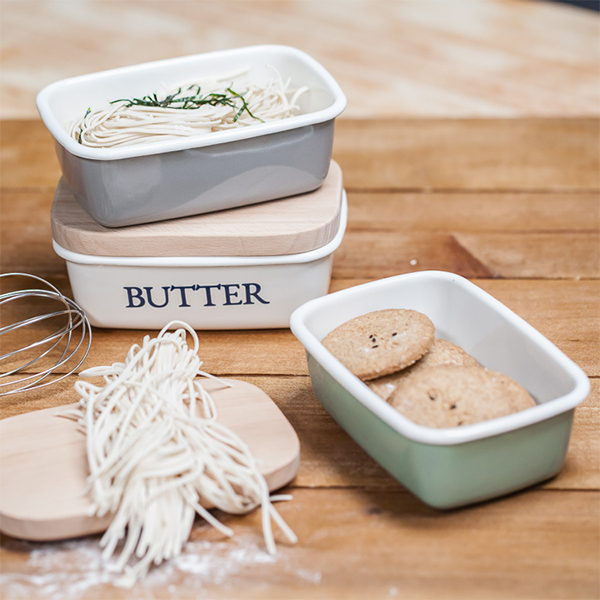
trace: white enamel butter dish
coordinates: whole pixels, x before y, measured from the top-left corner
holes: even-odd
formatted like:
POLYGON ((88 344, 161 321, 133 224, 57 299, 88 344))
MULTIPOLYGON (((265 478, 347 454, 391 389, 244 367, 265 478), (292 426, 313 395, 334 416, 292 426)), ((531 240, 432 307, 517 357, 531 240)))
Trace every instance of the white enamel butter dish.
POLYGON ((182 217, 235 207, 310 191, 321 185, 327 173, 331 156, 335 118, 346 108, 346 98, 333 77, 314 59, 301 51, 287 46, 263 45, 189 56, 121 68, 63 80, 49 85, 38 94, 37 107, 44 123, 53 136, 64 179, 79 202, 98 223, 108 227, 117 227, 182 217), (248 69, 248 76, 254 81, 267 83, 273 76, 273 66, 284 79, 290 78, 295 89, 306 86, 310 89, 299 98, 300 114, 290 118, 196 136, 114 148, 92 148, 83 145, 68 135, 66 126, 89 108, 95 110, 118 98, 142 97, 165 87, 176 87, 183 82, 248 69))
POLYGON ((343 428, 394 477, 426 503, 437 508, 451 508, 489 499, 518 490, 556 475, 562 467, 567 453, 575 407, 585 400, 591 386, 583 371, 540 333, 500 302, 471 282, 453 273, 430 271, 396 276, 343 290, 309 302, 296 310, 291 317, 291 329, 306 349, 311 380, 317 398, 343 428), (461 346, 484 366, 508 375, 523 385, 537 401, 535 407, 499 418, 467 426, 439 429, 422 426, 410 421, 384 401, 337 360, 321 343, 326 334, 345 321, 368 312, 389 308, 415 309, 429 316, 436 328, 436 335, 461 346))
POLYGON ((98 224, 80 207, 63 181, 58 185, 52 210, 52 226, 55 251, 66 261, 74 299, 86 312, 92 324, 101 327, 157 329, 173 319, 184 320, 197 329, 236 329, 288 327, 291 312, 305 302, 327 293, 330 281, 333 253, 341 243, 347 223, 347 208, 340 167, 332 162, 325 183, 315 191, 293 197, 195 217, 110 230, 98 224))

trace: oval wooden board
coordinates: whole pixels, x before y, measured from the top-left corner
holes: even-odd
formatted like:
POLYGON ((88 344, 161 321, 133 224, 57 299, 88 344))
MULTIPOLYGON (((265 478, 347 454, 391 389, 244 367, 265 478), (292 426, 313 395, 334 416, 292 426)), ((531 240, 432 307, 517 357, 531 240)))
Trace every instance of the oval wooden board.
POLYGON ((64 181, 59 182, 51 212, 52 234, 55 241, 64 248, 85 255, 130 257, 151 256, 175 257, 222 256, 274 256, 303 253, 324 246, 334 238, 339 229, 343 188, 342 173, 338 164, 332 160, 328 174, 320 188, 310 192, 277 200, 190 217, 142 225, 118 228, 106 228, 95 222, 79 204, 64 181))
MULTIPOLYGON (((84 435, 78 428, 76 422, 60 416, 69 406, 55 408, 32 412, 0 421, 0 529, 3 533, 22 539, 42 541, 77 537, 105 531, 113 515, 100 518, 87 516, 90 504, 85 492, 88 470, 84 435)), ((299 441, 295 431, 277 406, 262 390, 246 382, 227 379, 221 380, 231 384, 230 388, 210 379, 202 379, 203 384, 216 403, 219 421, 233 430, 249 447, 271 491, 283 487, 295 477, 299 466, 299 441)))

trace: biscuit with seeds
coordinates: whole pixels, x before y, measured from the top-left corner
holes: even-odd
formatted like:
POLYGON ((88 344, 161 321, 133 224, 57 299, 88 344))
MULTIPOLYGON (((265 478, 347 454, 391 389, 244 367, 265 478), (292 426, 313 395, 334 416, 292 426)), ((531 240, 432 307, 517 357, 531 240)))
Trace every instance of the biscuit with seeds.
POLYGON ((367 384, 374 392, 382 398, 387 401, 391 396, 404 378, 414 375, 424 369, 447 364, 451 364, 465 366, 479 366, 479 363, 470 355, 458 346, 448 341, 441 339, 435 338, 429 350, 415 363, 405 369, 389 375, 368 381, 367 384))
POLYGON ((534 407, 536 403, 526 390, 519 384, 506 375, 485 368, 444 365, 422 370, 401 382, 389 400, 390 404, 403 415, 417 424, 435 428, 455 427, 472 424, 500 417, 534 407))
POLYGON ((435 330, 434 325, 428 317, 417 311, 405 309, 387 309, 368 313, 347 321, 332 331, 323 339, 322 344, 355 375, 364 380, 376 378, 406 368, 418 360, 429 348, 433 342, 435 330))

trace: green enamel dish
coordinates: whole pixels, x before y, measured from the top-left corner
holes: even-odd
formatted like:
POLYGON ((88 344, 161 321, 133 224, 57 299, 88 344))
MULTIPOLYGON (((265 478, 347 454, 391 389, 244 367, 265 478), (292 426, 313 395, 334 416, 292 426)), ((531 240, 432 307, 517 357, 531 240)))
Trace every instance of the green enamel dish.
POLYGON ((429 271, 397 276, 354 287, 313 300, 298 308, 292 315, 290 325, 293 332, 305 347, 313 389, 320 402, 343 428, 396 479, 428 505, 442 509, 454 508, 504 495, 543 481, 557 474, 565 462, 575 407, 587 397, 590 387, 586 374, 545 337, 504 305, 469 281, 453 273, 429 271), (436 327, 436 335, 461 346, 484 366, 506 374, 522 384, 536 400, 536 406, 515 414, 463 427, 436 429, 415 424, 400 414, 357 378, 324 348, 321 341, 327 333, 345 321, 365 313, 386 308, 410 308, 427 314, 436 327))

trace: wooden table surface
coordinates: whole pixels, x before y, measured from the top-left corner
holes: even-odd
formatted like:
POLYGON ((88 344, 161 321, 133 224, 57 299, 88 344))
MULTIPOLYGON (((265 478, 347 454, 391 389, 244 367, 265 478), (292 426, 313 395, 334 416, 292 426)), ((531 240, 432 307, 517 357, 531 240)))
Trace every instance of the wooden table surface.
MULTIPOLYGON (((289 330, 201 332, 201 354, 209 373, 246 380, 261 387, 275 400, 297 431, 301 444, 301 467, 289 489, 294 501, 280 505, 280 512, 300 538, 295 547, 279 542, 279 554, 272 560, 263 550, 259 515, 222 518, 237 534, 229 542, 198 521, 183 556, 153 571, 135 590, 135 597, 154 598, 546 598, 599 598, 599 589, 599 299, 599 125, 596 119, 567 119, 465 120, 342 120, 337 124, 334 157, 343 169, 349 201, 349 225, 344 241, 335 255, 331 291, 387 276, 426 269, 444 269, 468 277, 532 324, 584 369, 592 383, 590 396, 577 410, 567 462, 556 478, 506 498, 442 513, 423 505, 368 457, 320 406, 311 389, 303 348, 289 330)), ((67 294, 71 292, 63 261, 52 252, 49 219, 51 201, 60 174, 50 137, 39 120, 2 121, 2 272, 25 271, 47 278, 67 294)), ((28 543, 4 537, 0 548, 3 598, 132 598, 131 593, 112 586, 101 564, 97 537, 58 543, 28 543)), ((1 398, 1 417, 74 401, 72 378, 38 392, 1 398)), ((87 367, 120 360, 143 331, 95 330, 87 367)))
POLYGON ((350 101, 343 116, 357 118, 389 116, 453 117, 600 116, 600 54, 598 50, 598 14, 557 3, 534 0, 198 0, 61 0, 55 3, 44 0, 3 1, 0 16, 0 49, 2 60, 2 84, 0 88, 0 117, 5 118, 36 118, 35 97, 40 88, 62 78, 154 60, 228 48, 267 43, 284 44, 300 48, 321 62, 337 80, 350 101))
MULTIPOLYGON (((600 599, 600 207, 600 63, 597 14, 548 2, 513 0, 377 0, 236 1, 80 0, 2 2, 0 18, 1 86, 0 271, 24 271, 44 277, 71 295, 64 262, 51 250, 50 207, 60 172, 50 137, 36 115, 34 99, 40 88, 60 78, 161 58, 261 43, 283 43, 301 48, 322 62, 345 90, 350 104, 336 127, 334 157, 342 167, 349 201, 349 227, 334 259, 331 291, 392 275, 427 269, 448 270, 469 278, 531 323, 583 368, 591 380, 591 394, 577 411, 566 465, 554 479, 502 499, 445 513, 424 506, 363 452, 320 406, 312 391, 303 348, 288 330, 201 332, 203 367, 216 375, 239 378, 261 387, 275 400, 295 428, 301 441, 301 469, 289 489, 295 499, 278 507, 300 539, 294 547, 281 542, 275 559, 265 554, 258 515, 220 517, 237 535, 228 541, 198 520, 183 555, 153 571, 132 593, 112 586, 101 561, 97 537, 44 544, 0 538, 0 597, 4 599, 246 598, 279 599, 600 599)), ((1 418, 75 401, 71 377, 43 391, 0 398, 1 418)), ((146 332, 96 329, 86 367, 118 361, 146 332)))

